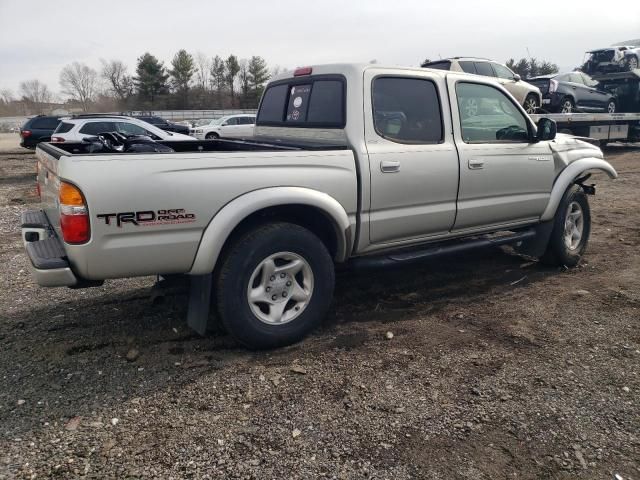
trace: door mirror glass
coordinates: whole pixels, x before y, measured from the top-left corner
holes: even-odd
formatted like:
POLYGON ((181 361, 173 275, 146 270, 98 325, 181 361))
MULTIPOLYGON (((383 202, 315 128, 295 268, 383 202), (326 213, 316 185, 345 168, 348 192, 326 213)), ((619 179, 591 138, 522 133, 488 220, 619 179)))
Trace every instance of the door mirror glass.
POLYGON ((548 118, 542 117, 537 124, 537 128, 536 141, 549 141, 555 139, 557 131, 557 126, 555 121, 548 118))

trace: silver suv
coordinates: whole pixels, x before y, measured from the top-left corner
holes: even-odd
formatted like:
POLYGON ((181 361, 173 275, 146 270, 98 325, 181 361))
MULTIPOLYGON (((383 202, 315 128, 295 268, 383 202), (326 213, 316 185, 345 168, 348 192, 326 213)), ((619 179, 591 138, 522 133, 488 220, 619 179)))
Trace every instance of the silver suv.
POLYGON ((527 113, 534 114, 542 103, 542 98, 541 91, 536 87, 522 80, 520 76, 512 71, 504 65, 488 59, 473 57, 453 57, 436 61, 423 63, 421 67, 444 70, 457 71, 486 76, 496 78, 513 97, 523 106, 527 113))

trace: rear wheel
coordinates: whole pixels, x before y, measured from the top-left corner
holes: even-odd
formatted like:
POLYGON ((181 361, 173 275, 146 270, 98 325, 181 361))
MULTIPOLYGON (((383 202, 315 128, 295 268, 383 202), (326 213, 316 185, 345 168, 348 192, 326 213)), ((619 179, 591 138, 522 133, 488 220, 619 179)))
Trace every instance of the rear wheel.
POLYGON ((564 97, 561 102, 560 107, 560 112, 563 113, 573 113, 575 110, 575 104, 572 98, 570 97, 564 97))
POLYGON ((555 215, 553 228, 547 249, 540 261, 551 265, 572 267, 578 264, 587 246, 591 227, 590 209, 586 195, 578 185, 572 185, 565 193, 559 205, 555 215))
POLYGON ((205 138, 208 139, 218 139, 219 137, 219 135, 218 134, 214 132, 209 132, 211 133, 206 134, 205 138))
POLYGON ((310 231, 298 225, 287 223, 270 223, 256 228, 239 238, 224 257, 216 282, 217 305, 222 322, 231 335, 247 347, 257 349, 272 348, 291 344, 300 340, 320 323, 328 310, 333 294, 335 278, 332 258, 322 241, 310 231))
POLYGON ((639 64, 638 57, 635 56, 631 56, 628 61, 627 65, 629 70, 631 71, 639 68, 639 64))
POLYGON ((535 114, 539 108, 540 104, 537 96, 533 94, 529 94, 526 98, 523 106, 525 110, 528 114, 535 114))

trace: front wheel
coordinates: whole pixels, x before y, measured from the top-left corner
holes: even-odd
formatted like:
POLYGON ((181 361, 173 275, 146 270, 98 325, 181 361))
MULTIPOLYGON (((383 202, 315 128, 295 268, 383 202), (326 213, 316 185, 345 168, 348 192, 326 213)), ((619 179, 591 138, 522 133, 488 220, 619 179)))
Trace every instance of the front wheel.
POLYGON ((634 56, 631 56, 629 59, 627 64, 629 72, 639 68, 639 66, 638 57, 634 56))
POLYGON ((217 139, 219 138, 219 135, 217 133, 213 132, 206 134, 205 139, 210 139, 208 140, 217 139))
POLYGON ((335 279, 333 261, 326 247, 318 237, 308 230, 298 225, 287 223, 270 223, 255 228, 236 240, 224 258, 216 280, 217 305, 222 322, 231 335, 247 347, 256 349, 273 348, 297 342, 318 325, 327 313, 333 294, 335 279))
POLYGON ((523 106, 525 110, 528 114, 535 114, 538 110, 540 108, 540 104, 537 96, 532 94, 529 94, 526 98, 523 106))
POLYGON ((587 197, 579 185, 572 185, 565 193, 559 205, 554 218, 554 223, 547 250, 541 259, 544 263, 552 265, 572 267, 578 264, 587 246, 591 228, 590 208, 587 197))

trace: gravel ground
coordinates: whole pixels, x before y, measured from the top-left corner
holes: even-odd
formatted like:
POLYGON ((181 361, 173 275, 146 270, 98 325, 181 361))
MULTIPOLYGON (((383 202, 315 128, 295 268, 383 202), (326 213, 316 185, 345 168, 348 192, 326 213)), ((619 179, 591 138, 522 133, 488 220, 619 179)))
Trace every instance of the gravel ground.
POLYGON ((38 288, 30 277, 18 230, 21 211, 37 206, 33 183, 33 154, 26 152, 0 154, 0 393, 0 478, 202 478, 309 479, 313 478, 466 479, 535 478, 640 479, 640 256, 640 149, 628 147, 610 148, 606 154, 621 175, 615 183, 598 176, 598 195, 591 200, 594 223, 589 251, 580 267, 569 271, 546 268, 499 248, 401 269, 339 274, 334 306, 323 327, 299 345, 270 352, 248 352, 219 332, 202 339, 188 330, 185 323, 185 296, 178 288, 159 295, 152 288, 154 278, 111 281, 102 287, 82 290, 38 288))

